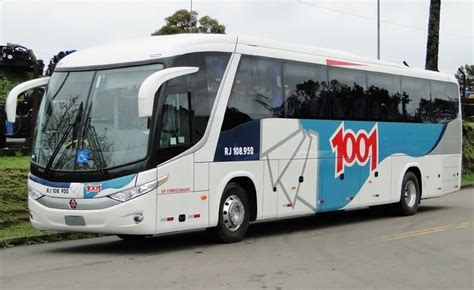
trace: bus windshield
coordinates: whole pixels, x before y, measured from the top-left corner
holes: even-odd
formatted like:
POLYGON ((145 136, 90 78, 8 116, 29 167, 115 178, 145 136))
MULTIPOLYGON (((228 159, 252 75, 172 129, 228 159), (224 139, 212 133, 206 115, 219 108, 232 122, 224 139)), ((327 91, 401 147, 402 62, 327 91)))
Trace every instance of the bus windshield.
POLYGON ((153 73, 164 68, 163 63, 143 66, 94 71, 66 72, 56 72, 52 75, 47 92, 41 105, 33 144, 32 161, 48 170, 81 171, 95 171, 131 163, 145 158, 148 150, 149 132, 148 119, 138 117, 138 90, 143 81, 153 73))

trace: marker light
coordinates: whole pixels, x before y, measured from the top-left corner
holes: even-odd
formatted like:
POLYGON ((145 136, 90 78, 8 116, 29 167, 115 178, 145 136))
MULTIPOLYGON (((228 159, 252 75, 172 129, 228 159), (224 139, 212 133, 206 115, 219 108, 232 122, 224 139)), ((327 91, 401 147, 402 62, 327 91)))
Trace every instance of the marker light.
POLYGON ((108 197, 118 201, 123 202, 127 201, 142 195, 151 191, 157 188, 157 182, 155 179, 154 181, 126 190, 109 195, 108 197))
POLYGON ((31 198, 35 200, 36 200, 44 196, 45 195, 40 192, 36 190, 31 188, 32 187, 28 187, 28 193, 31 198))

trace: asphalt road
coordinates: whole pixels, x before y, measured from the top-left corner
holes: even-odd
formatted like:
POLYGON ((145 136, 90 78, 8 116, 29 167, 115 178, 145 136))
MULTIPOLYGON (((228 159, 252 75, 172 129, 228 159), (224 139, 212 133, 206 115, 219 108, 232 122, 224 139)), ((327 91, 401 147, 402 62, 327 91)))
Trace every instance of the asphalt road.
POLYGON ((470 188, 442 198, 424 201, 417 215, 410 217, 397 217, 380 211, 363 210, 256 224, 251 226, 246 241, 228 245, 214 244, 205 231, 155 238, 140 245, 127 244, 115 237, 109 237, 12 248, 0 251, 0 289, 31 288, 85 288, 141 289, 173 287, 185 289, 203 287, 225 288, 229 287, 274 288, 329 288, 338 287, 351 288, 358 287, 411 289, 416 288, 474 288, 474 189, 470 188))

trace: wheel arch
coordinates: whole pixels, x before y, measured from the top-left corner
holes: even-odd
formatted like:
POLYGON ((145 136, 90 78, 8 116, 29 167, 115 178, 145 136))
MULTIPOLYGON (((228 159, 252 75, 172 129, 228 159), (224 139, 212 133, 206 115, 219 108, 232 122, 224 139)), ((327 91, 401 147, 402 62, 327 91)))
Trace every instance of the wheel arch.
MULTIPOLYGON (((420 188, 420 199, 422 198, 423 194, 423 185, 422 172, 418 163, 412 162, 411 163, 407 163, 402 171, 402 173, 400 176, 398 184, 398 189, 401 189, 402 187, 403 180, 405 176, 408 172, 413 172, 417 178, 420 188)), ((398 201, 400 201, 401 195, 398 196, 398 201)))
POLYGON ((225 188, 230 182, 235 182, 242 186, 246 191, 248 195, 249 203, 251 212, 250 221, 256 220, 258 216, 258 204, 259 204, 257 196, 258 196, 256 183, 255 176, 251 172, 245 171, 237 171, 226 174, 221 180, 216 188, 215 194, 215 198, 213 198, 209 208, 209 226, 212 227, 216 226, 218 222, 218 218, 220 202, 225 188))
POLYGON ((256 220, 257 216, 257 203, 256 188, 254 182, 248 177, 243 176, 239 177, 235 177, 230 180, 227 184, 234 182, 240 185, 244 189, 247 194, 248 201, 250 209, 250 220, 251 222, 256 220))

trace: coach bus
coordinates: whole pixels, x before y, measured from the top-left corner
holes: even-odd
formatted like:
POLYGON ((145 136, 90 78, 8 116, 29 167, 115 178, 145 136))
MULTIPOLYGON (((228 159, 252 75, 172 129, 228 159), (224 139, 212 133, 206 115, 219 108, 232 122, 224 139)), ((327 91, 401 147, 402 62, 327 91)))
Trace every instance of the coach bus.
POLYGON ((403 215, 414 215, 422 199, 439 197, 459 190, 461 174, 461 122, 459 90, 454 76, 377 61, 339 52, 281 43, 249 37, 186 34, 153 37, 83 50, 64 58, 57 66, 49 81, 40 109, 31 157, 31 171, 28 179, 30 221, 36 229, 115 234, 127 240, 185 230, 210 229, 225 243, 242 240, 251 222, 382 205, 394 207, 403 215))

